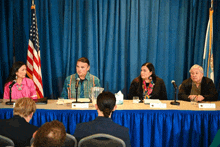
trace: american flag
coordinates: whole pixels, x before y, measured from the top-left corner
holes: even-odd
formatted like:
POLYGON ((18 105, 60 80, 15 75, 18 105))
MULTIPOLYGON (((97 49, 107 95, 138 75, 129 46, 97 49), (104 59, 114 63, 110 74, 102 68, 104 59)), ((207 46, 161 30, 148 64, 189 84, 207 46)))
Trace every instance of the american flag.
POLYGON ((36 5, 32 5, 31 8, 31 15, 32 19, 31 20, 31 24, 29 40, 28 46, 27 61, 27 73, 28 77, 32 79, 34 82, 38 98, 44 98, 43 89, 42 79, 41 68, 40 50, 38 33, 37 20, 35 6, 36 5))

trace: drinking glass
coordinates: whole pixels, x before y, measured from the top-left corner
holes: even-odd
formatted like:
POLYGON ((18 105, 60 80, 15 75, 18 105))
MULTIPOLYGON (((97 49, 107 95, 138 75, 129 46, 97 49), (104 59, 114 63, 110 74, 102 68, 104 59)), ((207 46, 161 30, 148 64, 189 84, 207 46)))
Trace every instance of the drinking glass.
POLYGON ((91 90, 90 95, 92 102, 93 105, 95 105, 97 100, 98 95, 101 93, 103 93, 101 92, 105 89, 101 87, 92 87, 91 90))
POLYGON ((58 100, 59 104, 62 104, 63 106, 64 102, 64 98, 63 97, 59 97, 58 100))
POLYGON ((139 103, 139 97, 138 96, 134 96, 133 99, 133 103, 139 103))
POLYGON ((197 105, 197 99, 195 97, 192 101, 191 99, 191 105, 197 105))

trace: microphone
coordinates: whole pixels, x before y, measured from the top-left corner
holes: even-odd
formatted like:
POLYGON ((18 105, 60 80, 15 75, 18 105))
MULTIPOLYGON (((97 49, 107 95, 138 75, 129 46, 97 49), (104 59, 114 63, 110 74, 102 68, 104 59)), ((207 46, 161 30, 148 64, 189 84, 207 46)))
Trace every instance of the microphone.
POLYGON ((16 102, 12 101, 11 102, 12 97, 11 99, 12 88, 11 90, 12 86, 16 83, 16 80, 13 80, 13 81, 9 86, 10 91, 10 101, 6 102, 6 105, 12 105, 16 102))
POLYGON ((177 86, 174 80, 172 80, 171 82, 173 85, 175 90, 174 94, 175 92, 174 98, 174 102, 170 102, 171 105, 180 105, 180 103, 176 101, 176 96, 177 86))
POLYGON ((80 79, 81 78, 77 78, 76 81, 75 88, 78 88, 80 79))
POLYGON ((80 79, 79 76, 76 80, 75 88, 76 90, 76 104, 78 101, 77 102, 78 97, 78 88, 80 79))
POLYGON ((177 90, 177 86, 174 80, 172 80, 171 82, 173 85, 175 90, 176 88, 177 90))
POLYGON ((9 88, 13 88, 12 87, 16 82, 16 80, 12 80, 14 81, 9 85, 9 88))

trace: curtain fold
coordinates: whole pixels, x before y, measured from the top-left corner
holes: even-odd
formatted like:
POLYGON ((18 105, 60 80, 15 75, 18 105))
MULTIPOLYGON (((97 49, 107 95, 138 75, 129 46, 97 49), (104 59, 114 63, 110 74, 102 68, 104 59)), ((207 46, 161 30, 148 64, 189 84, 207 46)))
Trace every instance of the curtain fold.
POLYGON ((14 34, 13 29, 13 6, 14 8, 13 3, 12 3, 8 1, 2 1, 0 4, 0 55, 1 53, 0 60, 1 61, 0 68, 0 77, 1 75, 0 82, 0 95, 1 99, 3 97, 4 85, 7 77, 9 73, 10 67, 12 66, 13 62, 13 41, 14 43, 13 34, 14 34))
MULTIPOLYGON (((177 0, 107 0, 35 0, 39 32, 39 36, 41 55, 43 85, 45 96, 55 100, 60 96, 65 78, 70 75, 76 72, 75 66, 77 59, 83 56, 87 57, 90 61, 91 68, 90 69, 91 74, 99 77, 101 82, 101 86, 107 90, 115 93, 121 90, 126 98, 131 81, 140 74, 141 65, 146 62, 152 62, 155 67, 157 75, 164 80, 167 89, 168 99, 173 99, 173 88, 171 84, 172 79, 176 81, 177 85, 181 84, 183 80, 189 77, 189 69, 194 64, 202 64, 202 56, 208 19, 208 12, 210 5, 210 0, 177 0)), ((1 66, 0 93, 3 98, 3 88, 13 61, 13 48, 15 49, 16 61, 21 61, 26 62, 27 49, 29 36, 31 1, 27 0, 2 0, 0 5, 1 27, 0 39, 1 57, 1 66)), ((214 60, 215 84, 218 85, 220 77, 218 73, 220 65, 219 59, 220 51, 217 34, 219 34, 218 28, 220 19, 217 15, 219 5, 216 1, 214 4, 214 60)))

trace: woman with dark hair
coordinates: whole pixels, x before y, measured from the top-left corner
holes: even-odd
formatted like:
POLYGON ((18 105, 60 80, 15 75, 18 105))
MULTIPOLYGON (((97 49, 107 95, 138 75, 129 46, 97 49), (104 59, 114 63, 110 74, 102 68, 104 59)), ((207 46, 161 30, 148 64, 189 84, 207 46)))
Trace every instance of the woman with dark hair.
POLYGON ((95 120, 88 122, 77 124, 76 129, 74 135, 76 138, 78 143, 82 138, 83 138, 91 135, 100 133, 109 134, 113 136, 117 137, 121 139, 125 142, 126 146, 126 147, 130 147, 131 146, 130 144, 129 129, 123 126, 121 126, 117 124, 112 121, 111 116, 112 112, 116 110, 117 106, 116 105, 116 100, 115 95, 110 92, 103 92, 97 96, 97 103, 95 106, 96 109, 98 113, 98 116, 95 120))
POLYGON ((100 87, 100 83, 99 79, 95 76, 89 73, 90 68, 90 64, 88 59, 84 57, 77 59, 76 70, 77 73, 69 76, 65 79, 63 90, 60 96, 66 99, 71 98, 76 98, 76 90, 75 86, 76 86, 77 79, 79 79, 78 86, 78 97, 81 98, 89 98, 89 94, 92 87, 100 87))
POLYGON ((11 91, 12 91, 11 96, 12 99, 20 99, 18 98, 28 97, 33 99, 37 99, 36 89, 35 88, 34 83, 31 79, 27 78, 26 77, 26 66, 24 62, 18 61, 19 62, 15 62, 10 70, 10 72, 8 78, 6 79, 6 83, 4 89, 4 99, 9 99, 10 95, 10 91, 9 86, 12 82, 17 82, 12 86, 11 91))
POLYGON ((147 99, 154 99, 167 100, 167 94, 165 85, 163 80, 160 78, 156 76, 154 67, 152 63, 147 62, 142 65, 141 70, 140 76, 139 76, 133 80, 130 86, 129 90, 128 99, 133 99, 133 96, 138 96, 140 100, 147 99))

